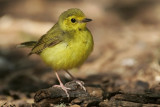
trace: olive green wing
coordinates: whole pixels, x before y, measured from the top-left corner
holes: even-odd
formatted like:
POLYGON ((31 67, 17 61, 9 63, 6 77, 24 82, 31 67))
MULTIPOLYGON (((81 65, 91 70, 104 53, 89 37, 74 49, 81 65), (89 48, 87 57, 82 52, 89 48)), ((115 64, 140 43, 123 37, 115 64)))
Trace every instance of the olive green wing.
POLYGON ((63 32, 62 34, 62 32, 57 30, 57 31, 50 33, 48 33, 44 35, 40 38, 35 46, 34 46, 29 54, 29 55, 34 54, 38 54, 42 52, 45 48, 49 47, 54 46, 62 41, 63 32))

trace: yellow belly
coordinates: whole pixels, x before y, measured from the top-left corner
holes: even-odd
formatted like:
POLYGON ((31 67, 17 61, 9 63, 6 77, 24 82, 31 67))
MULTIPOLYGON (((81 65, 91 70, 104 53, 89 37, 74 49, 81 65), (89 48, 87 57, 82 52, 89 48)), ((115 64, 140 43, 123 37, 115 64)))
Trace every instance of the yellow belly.
POLYGON ((68 42, 62 42, 54 46, 44 49, 40 55, 41 57, 44 61, 45 62, 54 69, 57 70, 63 69, 64 70, 70 69, 78 66, 82 64, 87 58, 91 52, 93 48, 93 42, 91 34, 87 35, 83 33, 84 34, 79 36, 81 37, 76 37, 75 39, 71 40, 68 42))

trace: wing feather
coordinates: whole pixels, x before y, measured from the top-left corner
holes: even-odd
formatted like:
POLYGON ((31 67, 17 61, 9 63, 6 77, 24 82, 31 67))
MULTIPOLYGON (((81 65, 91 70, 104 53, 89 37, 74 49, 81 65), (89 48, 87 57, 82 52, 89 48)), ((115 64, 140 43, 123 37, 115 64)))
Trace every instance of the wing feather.
POLYGON ((55 26, 51 28, 51 30, 46 33, 48 34, 43 35, 38 41, 36 45, 34 46, 29 54, 29 55, 34 54, 38 54, 42 52, 45 48, 49 47, 54 46, 59 43, 63 40, 62 35, 63 37, 63 32, 60 28, 59 30, 57 25, 55 25, 55 26))

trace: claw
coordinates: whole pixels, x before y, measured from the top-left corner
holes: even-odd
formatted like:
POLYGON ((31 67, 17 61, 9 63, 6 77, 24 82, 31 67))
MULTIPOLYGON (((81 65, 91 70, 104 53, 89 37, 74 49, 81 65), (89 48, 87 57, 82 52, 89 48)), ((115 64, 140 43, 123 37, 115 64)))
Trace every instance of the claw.
POLYGON ((86 90, 86 88, 84 86, 84 82, 82 81, 76 80, 76 82, 85 92, 86 90))
POLYGON ((61 90, 64 90, 68 98, 69 98, 69 94, 67 90, 71 90, 71 89, 66 87, 62 84, 58 85, 54 85, 53 87, 58 87, 63 89, 61 90))
POLYGON ((72 78, 85 92, 86 90, 86 88, 84 86, 84 82, 82 81, 77 80, 74 76, 73 76, 66 70, 65 70, 72 78))

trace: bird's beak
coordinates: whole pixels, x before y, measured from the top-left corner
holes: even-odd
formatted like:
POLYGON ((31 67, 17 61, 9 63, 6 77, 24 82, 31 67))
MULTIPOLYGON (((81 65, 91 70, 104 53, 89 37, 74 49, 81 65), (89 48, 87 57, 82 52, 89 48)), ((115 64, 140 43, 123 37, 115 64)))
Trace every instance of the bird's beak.
POLYGON ((92 19, 86 18, 85 18, 81 21, 84 22, 88 22, 92 21, 92 19))

